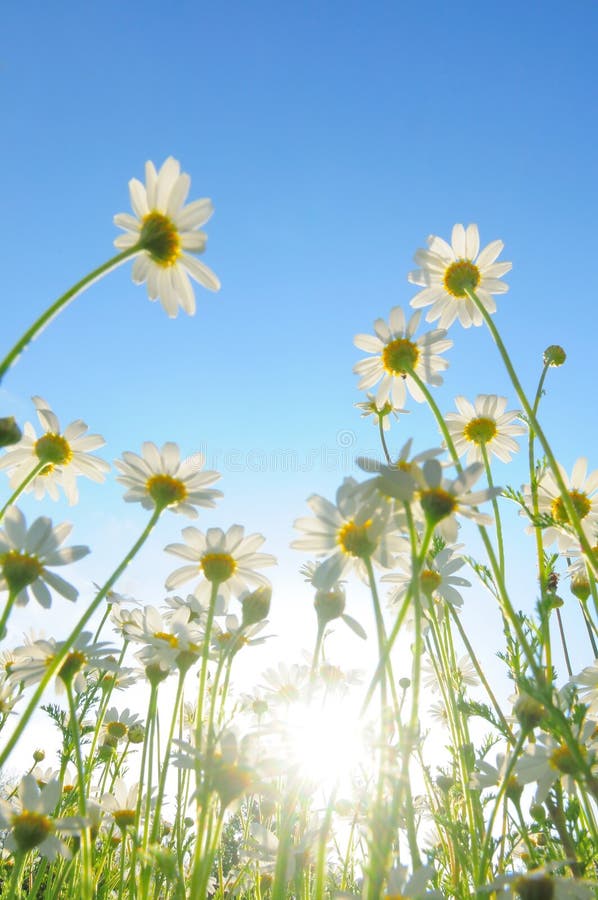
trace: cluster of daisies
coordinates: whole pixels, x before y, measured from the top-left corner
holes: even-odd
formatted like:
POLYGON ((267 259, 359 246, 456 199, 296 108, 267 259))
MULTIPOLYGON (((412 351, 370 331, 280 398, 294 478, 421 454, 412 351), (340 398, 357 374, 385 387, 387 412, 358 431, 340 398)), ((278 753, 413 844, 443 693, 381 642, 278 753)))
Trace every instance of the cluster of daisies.
MULTIPOLYGON (((300 860, 314 859, 328 839, 332 814, 313 815, 303 808, 301 834, 286 834, 278 810, 293 806, 280 787, 286 782, 306 806, 314 789, 295 752, 309 713, 319 707, 321 735, 341 700, 364 681, 360 671, 343 672, 329 662, 323 646, 330 624, 340 619, 362 638, 365 629, 346 612, 346 580, 353 572, 368 583, 377 606, 376 572, 389 587, 389 609, 395 629, 404 622, 427 660, 414 662, 415 682, 442 698, 430 712, 450 728, 468 701, 466 689, 488 683, 472 649, 446 666, 433 654, 439 620, 447 635, 458 614, 469 581, 461 573, 467 559, 458 540, 462 516, 478 526, 488 548, 493 516, 479 508, 490 502, 496 515, 502 490, 492 482, 490 460, 509 462, 526 434, 533 449, 533 421, 498 395, 457 396, 456 410, 441 415, 433 395, 448 367, 449 329, 456 321, 466 328, 489 323, 511 264, 500 260, 502 241, 481 248, 477 226, 454 225, 450 243, 435 235, 417 253, 409 281, 419 287, 409 318, 399 305, 354 342, 367 355, 354 366, 367 399, 356 405, 379 427, 384 460, 358 459, 364 479, 345 478, 333 502, 315 494, 308 499, 311 515, 297 519, 294 547, 315 557, 303 570, 313 589, 318 634, 311 665, 282 665, 264 674, 262 685, 231 703, 227 699, 232 664, 241 648, 264 643, 272 590, 262 570, 275 564, 260 534, 246 535, 243 528, 182 528, 181 540, 164 548, 178 562, 165 581, 166 600, 161 608, 129 602, 112 590, 129 557, 94 597, 65 641, 31 636, 3 656, 0 674, 0 729, 13 724, 31 688, 38 701, 51 679, 68 698, 76 769, 40 770, 42 756, 0 804, 3 851, 22 861, 31 850, 51 860, 70 858, 74 848, 99 835, 121 845, 121 875, 127 864, 132 891, 138 867, 167 866, 166 849, 178 858, 180 880, 200 896, 216 891, 212 867, 225 814, 246 795, 261 797, 259 815, 245 826, 241 852, 220 891, 240 895, 258 882, 266 895, 273 878, 295 878, 300 860), (410 398, 433 409, 443 445, 414 455, 409 440, 394 457, 385 442, 392 420, 406 411, 410 398), (180 684, 158 773, 152 771, 153 748, 161 747, 156 708, 158 690, 170 675, 180 684), (113 692, 133 687, 142 680, 150 687, 148 719, 110 705, 113 692), (166 828, 162 816, 169 762, 178 771, 179 791, 176 827, 166 828), (138 781, 124 779, 135 745, 143 747, 138 781), (182 684, 192 671, 195 704, 183 703, 182 684), (85 629, 102 602, 108 609, 97 632, 85 629), (120 644, 98 639, 108 617, 120 644), (82 758, 81 734, 93 735, 89 754, 82 758), (422 312, 437 327, 422 332, 422 312), (185 854, 174 839, 193 845, 196 850, 185 854)), ((595 888, 588 880, 565 878, 531 846, 526 847, 532 868, 490 879, 494 817, 501 799, 509 800, 520 822, 522 793, 535 783, 534 804, 564 816, 563 797, 598 798, 598 660, 568 681, 550 708, 519 684, 511 716, 488 714, 500 734, 459 771, 462 792, 476 792, 480 806, 495 802, 480 856, 484 890, 527 898, 592 898, 595 888), (496 766, 487 760, 494 745, 496 766)), ((2 419, 0 468, 7 472, 11 494, 0 512, 0 640, 5 638, 13 609, 32 600, 48 610, 56 594, 75 602, 79 591, 55 571, 88 555, 87 546, 66 544, 72 526, 40 516, 29 525, 16 502, 22 493, 77 504, 79 477, 104 482, 110 466, 95 454, 105 443, 79 419, 64 428, 46 400, 33 397, 39 424, 19 428, 2 419)), ((214 210, 208 198, 187 203, 191 179, 171 157, 159 169, 147 162, 144 184, 134 178, 129 185, 133 213, 116 215, 118 260, 133 259, 133 276, 171 317, 196 311, 192 280, 216 292, 220 281, 197 257, 206 247, 205 225, 214 210)), ((570 471, 541 459, 516 499, 547 560, 552 549, 566 559, 573 593, 585 602, 595 590, 598 519, 598 473, 581 457, 570 471)), ((145 442, 140 453, 126 452, 114 464, 126 501, 139 503, 151 514, 145 536, 165 509, 192 519, 222 496, 201 453, 183 460, 177 444, 145 442)), ((393 850, 381 885, 387 898, 439 898, 440 870, 415 857, 411 872, 393 850)), ((396 738, 395 724, 386 723, 389 748, 369 743, 371 758, 394 756, 402 762, 379 773, 407 796, 409 750, 396 738)), ((377 843, 366 783, 350 817, 369 853, 377 843)), ((452 816, 436 795, 428 803, 409 801, 429 819, 452 816)), ((543 636, 531 635, 526 664, 537 682, 545 678, 534 654, 543 636)), ((529 639, 520 623, 511 621, 503 587, 495 593, 518 638, 529 639)), ((380 661, 390 649, 383 616, 377 611, 380 661)), ((545 368, 563 363, 564 353, 555 346, 545 355, 545 368)), ((20 735, 35 709, 31 700, 14 732, 20 735)), ((561 820, 554 816, 555 829, 566 843, 561 820)), ((0 367, 0 378, 15 356, 13 352, 0 367)), ((411 681, 402 678, 403 703, 411 681)), ((470 752, 466 726, 459 735, 470 752)), ((505 577, 502 557, 494 575, 505 577)), ((340 896, 352 897, 358 880, 340 896)))

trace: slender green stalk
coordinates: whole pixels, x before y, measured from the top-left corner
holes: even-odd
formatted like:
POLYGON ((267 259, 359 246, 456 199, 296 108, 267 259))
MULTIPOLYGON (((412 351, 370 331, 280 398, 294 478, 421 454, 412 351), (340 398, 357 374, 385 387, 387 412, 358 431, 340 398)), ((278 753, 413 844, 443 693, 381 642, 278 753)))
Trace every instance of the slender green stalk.
POLYGON ((573 526, 590 564, 596 573, 598 570, 598 560, 581 524, 578 514, 564 481, 558 464, 551 447, 522 387, 501 337, 493 322, 492 318, 473 290, 467 288, 466 293, 480 312, 493 338, 514 388, 523 407, 529 422, 535 433, 543 449, 560 492, 562 500, 566 510, 569 523, 573 526))
POLYGON ((379 414, 378 419, 379 435, 384 454, 388 465, 392 465, 392 460, 388 448, 384 433, 383 421, 383 417, 379 414))
POLYGON ((487 884, 488 872, 487 868, 490 861, 491 852, 492 832, 496 815, 498 811, 500 804, 508 788, 512 774, 522 748, 527 736, 523 730, 519 736, 516 744, 511 755, 507 766, 502 778, 486 828, 486 832, 482 848, 478 874, 478 882, 481 886, 487 884))
POLYGON ((9 618, 18 595, 18 592, 11 590, 9 593, 6 604, 1 617, 0 618, 0 640, 4 639, 6 632, 6 624, 9 618))
POLYGON ((22 336, 0 364, 0 383, 9 369, 27 346, 62 309, 72 301, 79 294, 93 283, 131 257, 139 253, 141 249, 138 244, 125 250, 98 267, 74 285, 54 302, 33 324, 22 336))
MULTIPOLYGON (((497 497, 493 496, 491 499, 495 521, 498 551, 498 562, 502 577, 505 578, 505 566, 504 545, 502 523, 497 497)), ((489 488, 492 489, 495 487, 486 445, 481 442, 480 447, 489 488)))
POLYGON ((148 538, 162 512, 162 508, 156 507, 147 525, 139 538, 101 589, 69 635, 58 652, 48 663, 45 673, 33 694, 26 709, 20 716, 18 721, 0 756, 0 768, 4 765, 21 736, 38 704, 46 688, 64 661, 74 643, 80 635, 84 628, 101 604, 105 597, 148 538))
POLYGON ((42 461, 39 461, 28 475, 20 483, 0 510, 0 521, 5 516, 6 511, 16 500, 27 486, 36 477, 46 464, 42 461))
MULTIPOLYGON (((87 814, 86 795, 86 785, 85 772, 81 750, 81 744, 77 708, 73 692, 72 676, 65 681, 70 717, 69 723, 72 735, 78 778, 78 788, 77 792, 79 813, 84 820, 87 814)), ((81 900, 91 900, 93 888, 93 875, 91 853, 91 841, 90 830, 87 826, 82 829, 81 836, 81 881, 80 890, 81 900)))

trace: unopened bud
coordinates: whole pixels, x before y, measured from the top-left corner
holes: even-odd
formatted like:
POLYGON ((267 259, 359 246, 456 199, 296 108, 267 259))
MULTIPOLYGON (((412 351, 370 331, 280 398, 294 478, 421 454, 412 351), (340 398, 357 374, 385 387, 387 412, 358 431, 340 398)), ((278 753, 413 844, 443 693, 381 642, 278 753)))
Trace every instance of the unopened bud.
POLYGON ((521 694, 516 701, 514 708, 514 712, 524 731, 531 731, 536 727, 540 725, 545 716, 545 709, 543 705, 527 694, 521 694))
POLYGON ((46 755, 44 750, 40 748, 33 751, 33 758, 36 763, 40 763, 41 762, 45 759, 45 755, 46 755))
POLYGON ((580 573, 573 576, 571 580, 570 587, 572 594, 580 600, 583 601, 587 600, 591 592, 591 586, 588 578, 585 573, 580 573))
POLYGON ((140 723, 136 723, 129 728, 128 733, 128 738, 129 742, 134 744, 138 744, 143 742, 145 738, 145 727, 140 723))
POLYGON ((560 367, 566 362, 566 354, 563 348, 558 345, 551 345, 544 350, 544 355, 543 357, 545 366, 560 367))
POLYGON ((269 612, 272 592, 270 586, 261 586, 254 591, 245 595, 241 598, 242 608, 242 626, 247 627, 260 622, 266 618, 269 612))
POLYGON ((16 423, 15 418, 11 416, 12 417, 4 417, 0 418, 0 447, 3 447, 15 444, 21 439, 22 433, 19 427, 16 423))
POLYGON ((314 600, 314 606, 320 623, 325 624, 328 622, 340 617, 343 613, 345 608, 345 592, 341 587, 328 591, 324 591, 318 590, 314 600))

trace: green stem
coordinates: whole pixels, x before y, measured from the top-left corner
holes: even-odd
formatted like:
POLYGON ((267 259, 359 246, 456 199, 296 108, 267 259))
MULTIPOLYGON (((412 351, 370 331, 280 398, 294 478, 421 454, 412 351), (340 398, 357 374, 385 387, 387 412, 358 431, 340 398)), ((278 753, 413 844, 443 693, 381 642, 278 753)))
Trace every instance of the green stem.
POLYGON ((379 432, 382 448, 388 465, 393 465, 384 434, 383 417, 379 414, 378 419, 379 432))
POLYGON ((60 311, 80 293, 94 282, 132 256, 138 254, 141 249, 139 245, 135 245, 118 254, 94 270, 74 285, 54 302, 33 324, 22 336, 0 364, 0 384, 8 370, 27 346, 60 311))
POLYGON ((49 661, 45 672, 27 707, 20 717, 16 726, 0 756, 0 768, 4 765, 21 736, 38 704, 47 686, 64 661, 74 643, 82 632, 85 626, 101 604, 107 594, 145 542, 153 529, 162 511, 162 507, 156 507, 146 527, 137 541, 108 580, 100 590, 91 604, 54 657, 49 661))
POLYGON ((486 884, 488 875, 487 870, 489 860, 493 826, 498 809, 508 787, 511 776, 526 738, 526 734, 523 730, 519 736, 501 781, 488 822, 481 855, 478 880, 480 885, 486 884))
POLYGON ((27 486, 46 465, 42 460, 36 464, 32 470, 23 480, 18 486, 0 510, 0 521, 4 516, 6 511, 16 500, 27 486))
MULTIPOLYGON (((491 500, 495 519, 499 562, 499 566, 503 579, 505 572, 504 544, 503 537, 502 524, 497 497, 493 496, 491 500)), ((488 487, 493 490, 494 484, 486 445, 482 443, 480 448, 488 482, 488 487)))
POLYGON ((594 570, 598 573, 598 562, 593 549, 583 529, 576 509, 566 486, 555 456, 523 389, 513 366, 506 348, 490 315, 473 290, 467 289, 466 293, 479 310, 493 338, 514 388, 523 407, 530 425, 533 429, 543 449, 560 492, 567 514, 568 520, 575 530, 578 538, 588 559, 594 570))
POLYGON ((4 639, 6 632, 6 625, 19 592, 14 591, 10 591, 7 600, 4 610, 0 619, 0 640, 4 639))
MULTIPOLYGON (((81 817, 85 819, 87 814, 86 797, 86 784, 84 768, 81 751, 80 730, 79 732, 77 709, 74 697, 71 677, 65 683, 70 716, 70 726, 75 753, 76 765, 78 777, 78 806, 81 817)), ((81 900, 92 900, 93 885, 90 831, 89 827, 83 827, 81 834, 81 900)))

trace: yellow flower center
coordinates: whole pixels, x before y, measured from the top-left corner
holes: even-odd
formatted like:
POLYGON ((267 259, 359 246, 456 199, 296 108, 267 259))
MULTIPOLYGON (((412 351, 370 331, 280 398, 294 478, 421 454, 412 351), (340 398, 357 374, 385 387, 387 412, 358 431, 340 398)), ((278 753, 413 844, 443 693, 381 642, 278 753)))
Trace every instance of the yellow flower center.
POLYGON ((564 774, 572 775, 578 772, 579 765, 573 757, 570 750, 565 744, 562 744, 551 753, 549 760, 551 767, 564 774))
POLYGON ((393 340, 386 345, 382 352, 382 363, 386 371, 393 375, 400 375, 404 377, 416 367, 421 352, 416 344, 407 339, 402 338, 393 340))
POLYGON ((421 588, 424 594, 429 597, 436 591, 442 582, 442 579, 439 573, 430 569, 425 569, 420 574, 420 582, 421 588))
POLYGON ((444 286, 447 293, 457 298, 462 298, 467 296, 467 290, 475 290, 481 279, 481 275, 477 266, 473 264, 470 260, 460 259, 447 267, 444 276, 444 286))
POLYGON ((72 460, 73 454, 70 445, 62 435, 51 433, 47 433, 37 440, 34 445, 34 452, 40 461, 46 463, 52 468, 56 465, 66 465, 72 460))
POLYGON ((448 516, 457 509, 457 503, 455 497, 447 491, 441 488, 428 489, 420 493, 420 503, 428 521, 435 524, 448 516))
POLYGON ((140 236, 140 244, 149 254, 153 262, 163 267, 172 267, 176 262, 182 253, 180 235, 173 221, 167 216, 157 211, 152 211, 143 218, 140 236))
POLYGON ((14 839, 18 847, 21 852, 27 852, 39 845, 46 839, 53 829, 53 824, 51 820, 48 816, 32 811, 23 810, 22 812, 14 817, 12 821, 14 839))
POLYGON ((127 735, 128 728, 125 724, 119 721, 113 721, 106 724, 106 731, 109 735, 111 737, 117 740, 123 739, 127 735))
POLYGON ((154 633, 154 637, 167 643, 171 648, 176 649, 179 645, 179 641, 177 636, 173 634, 158 631, 154 633))
POLYGON ((122 809, 124 810, 118 810, 113 812, 112 815, 117 826, 123 831, 129 826, 134 824, 136 816, 136 811, 134 810, 122 809))
POLYGON ((79 651, 72 651, 66 658, 59 670, 58 675, 65 684, 70 683, 72 679, 78 671, 80 671, 87 661, 86 655, 79 651))
POLYGON ((489 418, 479 417, 471 420, 466 426, 463 433, 467 440, 479 445, 484 445, 490 442, 496 436, 497 432, 496 422, 489 418))
POLYGON ((154 501, 156 506, 162 508, 183 502, 187 496, 187 488, 183 482, 166 474, 158 474, 149 478, 146 483, 146 489, 154 501))
POLYGON ((361 525, 357 525, 354 521, 350 521, 344 524, 339 530, 337 534, 337 540, 342 549, 347 554, 359 558, 369 558, 376 548, 376 544, 370 537, 369 530, 372 524, 372 520, 368 520, 361 525))
POLYGON ((553 900, 554 896, 554 881, 547 875, 540 876, 531 878, 524 876, 519 877, 513 882, 513 886, 522 900, 553 900))
MULTIPOLYGON (((582 491, 573 490, 569 492, 569 497, 573 505, 579 519, 581 520, 587 516, 591 509, 591 503, 586 493, 582 491)), ((569 517, 562 498, 559 496, 553 500, 551 507, 551 512, 553 517, 558 524, 565 524, 569 523, 569 517)))
POLYGON ((230 554, 213 552, 204 554, 201 559, 200 566, 205 576, 208 581, 221 583, 226 581, 232 577, 237 567, 236 561, 230 554))
POLYGON ((16 594, 34 582, 41 574, 43 570, 41 562, 34 556, 14 550, 9 551, 0 555, 0 565, 2 568, 2 572, 10 591, 16 594))

